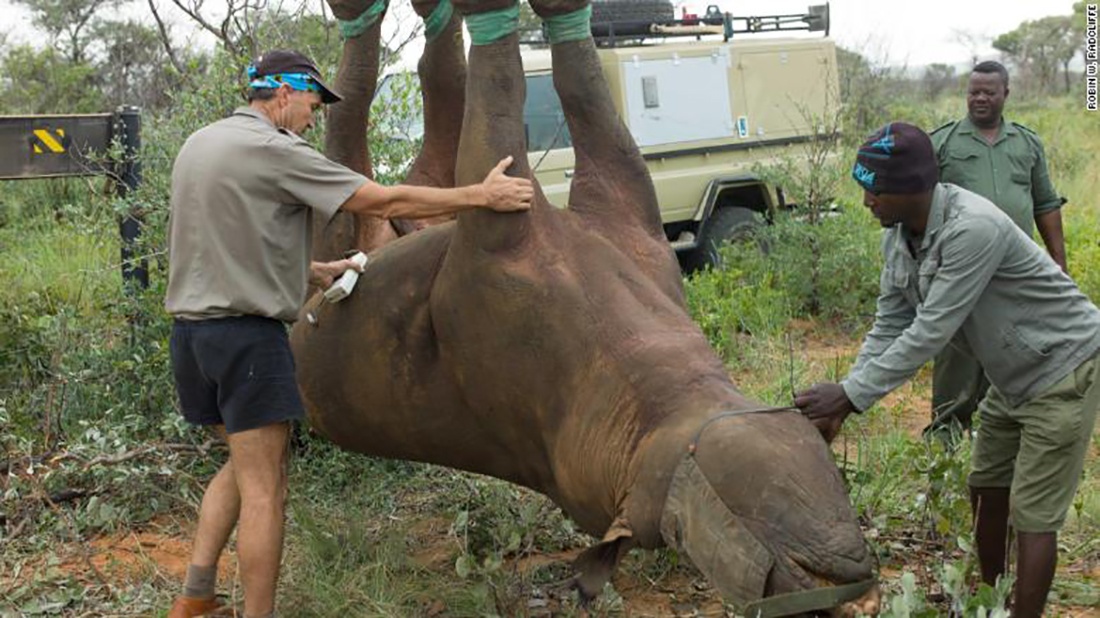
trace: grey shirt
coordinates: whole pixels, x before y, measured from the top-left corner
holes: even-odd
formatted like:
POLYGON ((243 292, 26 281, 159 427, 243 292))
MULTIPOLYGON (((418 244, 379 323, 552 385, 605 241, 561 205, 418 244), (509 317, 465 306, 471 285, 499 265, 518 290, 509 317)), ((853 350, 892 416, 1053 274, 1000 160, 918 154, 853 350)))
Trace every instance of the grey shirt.
POLYGON ((169 280, 165 303, 167 311, 177 318, 193 320, 253 314, 289 322, 294 321, 308 291, 313 209, 321 213, 326 222, 353 193, 368 180, 364 176, 327 159, 296 134, 275 127, 263 114, 245 107, 189 136, 173 165, 169 230, 169 280))
POLYGON ((940 183, 936 188, 925 234, 915 238, 900 224, 885 231, 883 238, 884 265, 874 325, 866 337, 855 364, 842 386, 856 409, 865 410, 913 376, 919 368, 949 344, 958 346, 978 359, 990 381, 1015 407, 1044 391, 1100 350, 1100 311, 1059 268, 1007 215, 983 197, 953 185, 940 183))

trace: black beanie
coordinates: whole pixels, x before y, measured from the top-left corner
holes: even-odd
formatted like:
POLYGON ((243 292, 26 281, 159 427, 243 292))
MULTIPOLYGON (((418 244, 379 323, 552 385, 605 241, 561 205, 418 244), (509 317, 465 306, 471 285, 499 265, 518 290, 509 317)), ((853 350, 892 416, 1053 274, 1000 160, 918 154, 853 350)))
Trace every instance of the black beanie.
POLYGON ((938 181, 938 168, 930 137, 915 125, 899 122, 891 122, 876 132, 859 147, 856 160, 852 170, 852 177, 865 189, 874 194, 916 194, 931 190, 938 181))

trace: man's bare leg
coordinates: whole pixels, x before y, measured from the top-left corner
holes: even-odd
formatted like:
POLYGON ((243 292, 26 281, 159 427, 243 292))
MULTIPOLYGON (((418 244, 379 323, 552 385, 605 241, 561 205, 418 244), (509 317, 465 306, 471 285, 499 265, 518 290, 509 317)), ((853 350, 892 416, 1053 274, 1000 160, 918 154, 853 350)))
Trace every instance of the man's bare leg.
POLYGON ((240 511, 237 541, 237 550, 245 596, 245 616, 264 616, 273 612, 283 541, 284 510, 286 491, 286 452, 289 425, 284 422, 228 435, 232 468, 240 498, 240 511))
MULTIPOLYGON (((191 565, 202 567, 216 566, 221 554, 238 519, 240 508, 240 497, 234 472, 232 458, 230 458, 213 478, 205 491, 201 504, 198 525, 194 540, 191 559, 191 565)), ((225 426, 218 426, 216 430, 221 439, 226 439, 225 426)))
POLYGON ((1006 570, 1008 531, 1009 501, 1010 490, 1006 488, 977 488, 971 487, 970 492, 972 511, 974 521, 976 545, 983 582, 991 586, 995 586, 997 578, 1003 576, 1006 570))
MULTIPOLYGON (((240 501, 231 459, 225 463, 206 488, 201 503, 198 524, 193 542, 191 558, 184 582, 183 596, 179 602, 188 605, 191 609, 173 608, 173 615, 186 615, 201 608, 209 608, 214 606, 185 600, 192 599, 213 601, 216 595, 217 563, 238 518, 240 501)), ((215 429, 220 438, 226 439, 225 427, 219 425, 215 429)))
POLYGON ((1018 552, 1017 563, 1017 577, 1013 615, 1019 618, 1041 618, 1056 570, 1057 558, 1057 533, 1036 533, 1018 532, 1017 537, 1018 552))

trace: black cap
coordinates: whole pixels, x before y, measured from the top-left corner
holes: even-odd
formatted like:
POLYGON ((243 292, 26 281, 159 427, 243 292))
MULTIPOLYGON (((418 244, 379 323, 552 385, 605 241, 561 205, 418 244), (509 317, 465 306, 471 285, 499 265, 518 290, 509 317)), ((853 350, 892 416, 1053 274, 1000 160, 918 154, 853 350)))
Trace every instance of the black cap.
POLYGON ((299 52, 291 50, 271 50, 261 55, 253 61, 252 65, 256 70, 255 77, 261 77, 283 73, 307 73, 319 87, 323 104, 329 104, 341 101, 342 97, 325 84, 315 64, 305 55, 299 52))
POLYGON ((938 167, 931 140, 927 134, 916 126, 901 122, 891 122, 872 134, 859 148, 851 176, 865 189, 875 194, 911 194, 922 193, 933 189, 939 179, 938 167))

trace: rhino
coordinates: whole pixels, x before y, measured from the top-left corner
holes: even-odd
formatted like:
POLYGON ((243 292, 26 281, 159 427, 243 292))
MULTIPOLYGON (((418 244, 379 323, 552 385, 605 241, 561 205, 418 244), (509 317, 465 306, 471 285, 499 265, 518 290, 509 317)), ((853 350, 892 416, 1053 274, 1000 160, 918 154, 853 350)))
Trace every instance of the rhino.
MULTIPOLYGON (((403 235, 402 224, 343 213, 327 225, 316 225, 316 259, 329 259, 354 246, 372 252, 354 295, 336 305, 313 296, 291 334, 301 390, 313 428, 345 449, 374 456, 432 463, 503 479, 545 494, 597 541, 575 560, 576 586, 583 601, 600 593, 628 549, 672 546, 690 559, 729 602, 739 606, 811 592, 846 591, 811 609, 848 602, 846 611, 876 611, 873 562, 832 454, 816 429, 795 410, 771 408, 740 393, 686 309, 681 272, 662 229, 656 197, 639 149, 616 113, 591 37, 552 44, 553 78, 574 143, 576 162, 568 208, 554 208, 537 187, 531 210, 522 213, 464 212, 455 219, 403 235)), ((442 32, 428 41, 419 64, 425 119, 425 140, 406 182, 444 187, 476 183, 504 156, 514 156, 509 175, 532 177, 527 161, 523 114, 525 84, 517 34, 464 50, 462 17, 511 7, 511 0, 457 0, 442 32)), ((326 154, 358 170, 371 172, 366 137, 370 101, 378 75, 380 22, 346 41, 334 86, 347 100, 332 107, 327 125, 326 154)), ((585 8, 588 0, 530 0, 534 11, 545 20, 585 8)), ((371 0, 329 0, 336 17, 352 21, 370 7, 371 0)), ((415 13, 426 19, 452 8, 435 0, 413 0, 415 13)), ((752 615, 778 615, 802 611, 788 606, 754 611, 752 615)))

